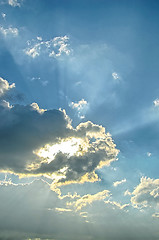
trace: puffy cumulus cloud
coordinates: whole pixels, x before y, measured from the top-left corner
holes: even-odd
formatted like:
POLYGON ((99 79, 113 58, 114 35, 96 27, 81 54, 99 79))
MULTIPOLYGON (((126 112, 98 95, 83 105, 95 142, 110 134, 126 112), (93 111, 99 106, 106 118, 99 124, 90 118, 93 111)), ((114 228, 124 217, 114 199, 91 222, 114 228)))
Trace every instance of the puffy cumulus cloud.
POLYGON ((15 37, 18 36, 19 32, 17 28, 10 27, 6 28, 5 28, 2 26, 0 26, 0 32, 3 36, 7 37, 6 36, 10 35, 15 37))
POLYGON ((46 111, 48 110, 44 109, 40 109, 37 103, 33 102, 35 103, 33 103, 30 105, 33 109, 41 114, 45 112, 46 111))
POLYGON ((159 207, 159 179, 153 179, 145 177, 142 177, 140 183, 134 190, 132 193, 131 201, 134 207, 140 208, 147 207, 159 207))
POLYGON ((82 119, 85 118, 85 114, 89 107, 89 105, 87 101, 83 99, 77 102, 72 102, 68 105, 73 109, 75 109, 78 113, 78 117, 82 119))
POLYGON ((11 84, 8 83, 8 81, 0 77, 0 97, 1 97, 9 90, 15 87, 15 83, 11 84))
POLYGON ((82 208, 87 206, 89 204, 93 203, 95 201, 99 201, 103 200, 108 197, 110 196, 110 192, 108 190, 104 190, 101 192, 99 192, 93 195, 89 194, 85 195, 73 202, 68 202, 67 205, 69 206, 73 205, 74 208, 78 211, 82 209, 82 208))
POLYGON ((36 37, 38 38, 31 40, 33 41, 27 41, 28 48, 24 49, 25 54, 33 58, 37 57, 38 56, 42 53, 44 53, 51 57, 57 58, 64 54, 68 56, 71 52, 71 50, 68 43, 69 37, 65 35, 65 36, 56 37, 50 40, 46 41, 45 41, 40 37, 36 37))
POLYGON ((43 162, 37 168, 29 170, 32 172, 38 174, 53 174, 52 176, 59 185, 64 184, 68 184, 78 182, 82 183, 88 181, 93 182, 99 180, 95 170, 109 164, 113 161, 115 161, 118 151, 109 133, 105 133, 105 129, 101 126, 92 123, 89 121, 84 123, 79 124, 75 129, 70 129, 69 135, 64 138, 59 140, 56 145, 52 144, 47 144, 42 148, 35 151, 35 152, 39 157, 43 158, 43 162))
POLYGON ((114 182, 113 185, 114 187, 118 187, 117 186, 122 184, 126 182, 126 179, 125 178, 119 181, 114 182))
MULTIPOLYGON (((118 151, 109 133, 105 133, 105 128, 101 126, 94 124, 90 121, 79 124, 76 128, 72 128, 71 121, 64 111, 60 110, 48 110, 40 109, 37 103, 33 103, 27 106, 17 105, 10 107, 6 102, 0 106, 0 118, 2 119, 0 123, 0 167, 1 171, 7 171, 16 173, 22 175, 46 175, 52 178, 54 181, 52 188, 55 188, 54 184, 67 184, 75 182, 82 183, 88 181, 93 182, 99 180, 95 170, 105 165, 109 165, 113 161, 115 161, 118 151)), ((3 83, 8 84, 3 79, 3 83)))

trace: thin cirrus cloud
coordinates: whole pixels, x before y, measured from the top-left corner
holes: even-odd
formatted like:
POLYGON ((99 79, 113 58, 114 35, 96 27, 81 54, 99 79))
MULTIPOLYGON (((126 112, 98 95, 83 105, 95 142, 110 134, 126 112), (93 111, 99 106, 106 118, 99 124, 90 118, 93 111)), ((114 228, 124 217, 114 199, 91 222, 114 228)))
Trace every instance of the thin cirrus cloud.
MULTIPOLYGON (((109 164, 116 159, 118 152, 110 134, 105 132, 105 128, 90 121, 81 123, 75 128, 72 128, 71 121, 64 110, 48 110, 39 108, 38 103, 33 103, 30 105, 15 105, 11 108, 3 104, 1 106, 0 116, 2 120, 0 124, 0 160, 1 158, 0 165, 1 171, 7 171, 22 175, 46 175, 50 177, 58 184, 68 184, 76 182, 92 182, 100 180, 95 172, 95 170, 109 164), (65 149, 69 149, 70 155, 65 149)), ((9 89, 9 85, 6 80, 1 82, 9 89)), ((1 90, 5 87, 3 86, 1 90)))
POLYGON ((24 53, 29 56, 33 58, 39 57, 41 53, 45 53, 48 54, 49 57, 52 57, 57 58, 64 54, 67 55, 68 55, 71 53, 71 49, 69 47, 69 42, 68 44, 69 37, 65 35, 66 36, 54 37, 53 39, 45 41, 40 37, 36 37, 38 38, 31 40, 33 41, 27 41, 28 48, 24 49, 24 53))

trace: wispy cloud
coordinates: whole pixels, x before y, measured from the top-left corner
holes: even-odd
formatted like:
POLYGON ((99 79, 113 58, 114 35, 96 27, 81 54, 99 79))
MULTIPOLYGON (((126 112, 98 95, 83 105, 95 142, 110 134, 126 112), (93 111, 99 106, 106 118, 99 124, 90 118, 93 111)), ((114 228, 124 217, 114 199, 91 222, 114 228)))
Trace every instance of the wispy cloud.
POLYGON ((5 28, 2 26, 0 26, 0 32, 3 36, 7 37, 5 36, 11 35, 15 37, 18 36, 19 32, 17 28, 10 27, 6 28, 5 28))
POLYGON ((122 184, 126 182, 127 180, 125 178, 119 181, 115 181, 113 184, 114 187, 118 187, 117 186, 122 184))
POLYGON ((23 1, 24 0, 8 0, 8 4, 13 7, 21 7, 21 5, 23 1))
POLYGON ((131 205, 129 204, 122 204, 118 202, 114 201, 107 200, 106 202, 105 200, 105 203, 110 205, 114 208, 118 208, 122 210, 122 209, 126 209, 131 205))

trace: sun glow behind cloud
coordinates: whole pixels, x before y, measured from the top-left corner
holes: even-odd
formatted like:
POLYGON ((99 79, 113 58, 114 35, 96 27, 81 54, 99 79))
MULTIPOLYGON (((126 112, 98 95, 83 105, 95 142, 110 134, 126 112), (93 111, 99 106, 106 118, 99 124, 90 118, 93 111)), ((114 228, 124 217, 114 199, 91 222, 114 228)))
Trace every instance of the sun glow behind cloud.
POLYGON ((63 140, 57 144, 49 145, 51 144, 47 144, 42 148, 34 152, 37 155, 42 158, 47 159, 48 163, 49 163, 54 160, 55 156, 60 152, 64 154, 66 154, 70 157, 75 155, 77 156, 82 155, 82 151, 80 151, 81 147, 81 145, 84 145, 84 143, 82 139, 78 138, 70 138, 63 140))

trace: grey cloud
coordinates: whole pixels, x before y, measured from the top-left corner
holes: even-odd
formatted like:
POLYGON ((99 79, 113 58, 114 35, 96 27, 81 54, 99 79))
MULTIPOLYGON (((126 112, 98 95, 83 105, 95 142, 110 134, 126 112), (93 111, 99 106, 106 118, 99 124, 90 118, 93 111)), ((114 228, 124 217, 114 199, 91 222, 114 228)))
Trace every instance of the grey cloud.
POLYGON ((58 110, 53 110, 47 111, 41 114, 37 111, 30 105, 26 106, 15 105, 14 107, 9 109, 2 106, 0 106, 0 116, 1 120, 0 125, 0 166, 1 170, 12 170, 16 172, 24 172, 25 166, 29 163, 36 160, 38 158, 33 154, 33 150, 37 148, 42 147, 45 143, 54 142, 56 141, 56 138, 63 137, 67 134, 68 129, 67 128, 68 123, 63 112, 58 110))
POLYGON ((26 106, 16 105, 11 108, 7 108, 3 106, 0 106, 0 117, 2 120, 0 124, 0 169, 3 171, 11 171, 23 174, 50 174, 54 173, 59 174, 62 170, 64 177, 57 181, 63 183, 73 181, 81 181, 82 176, 83 178, 86 173, 88 178, 83 181, 98 179, 94 172, 97 167, 102 167, 102 165, 108 165, 111 161, 115 161, 118 151, 109 133, 105 133, 105 128, 90 122, 81 123, 75 129, 71 125, 70 120, 64 111, 58 110, 46 110, 40 109, 36 103, 26 106), (80 139, 81 143, 79 146, 79 154, 70 156, 59 151, 50 162, 47 162, 47 158, 41 157, 35 154, 35 150, 40 149, 47 144, 52 145, 61 141, 61 139, 66 140, 72 138, 80 139), (32 167, 31 164, 33 164, 37 167, 32 167), (30 166, 29 170, 27 166, 30 166))
POLYGON ((134 206, 137 207, 156 207, 159 203, 159 179, 153 179, 145 177, 142 177, 139 186, 138 184, 132 193, 131 201, 134 206))

